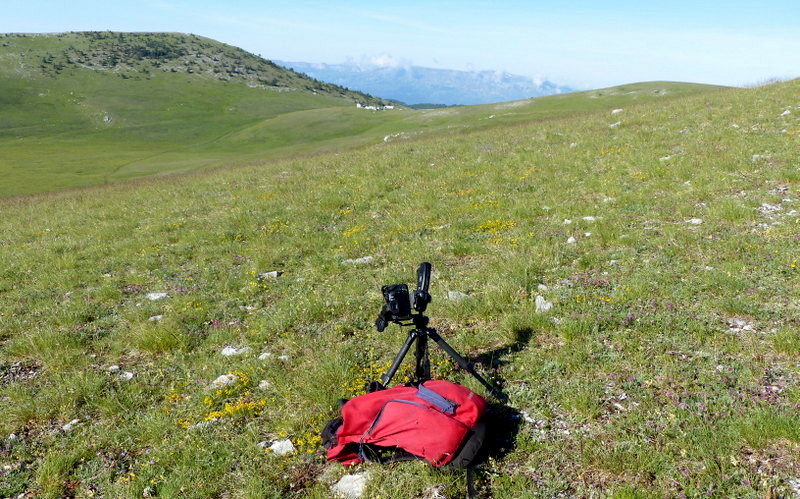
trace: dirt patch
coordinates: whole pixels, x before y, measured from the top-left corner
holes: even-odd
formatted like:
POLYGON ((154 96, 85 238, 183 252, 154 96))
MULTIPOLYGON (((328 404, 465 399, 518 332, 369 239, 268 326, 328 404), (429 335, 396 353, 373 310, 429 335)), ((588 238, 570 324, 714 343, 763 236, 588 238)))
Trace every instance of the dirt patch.
POLYGON ((15 363, 0 363, 0 386, 31 379, 35 377, 41 372, 43 368, 35 363, 27 362, 17 362, 15 363))

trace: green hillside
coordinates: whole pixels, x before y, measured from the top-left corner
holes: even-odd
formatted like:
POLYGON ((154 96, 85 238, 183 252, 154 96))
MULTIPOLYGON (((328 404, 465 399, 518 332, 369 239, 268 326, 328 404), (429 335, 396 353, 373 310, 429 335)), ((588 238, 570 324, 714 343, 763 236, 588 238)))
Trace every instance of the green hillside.
POLYGON ((658 82, 504 104, 426 111, 403 109, 376 111, 355 108, 355 103, 382 106, 384 101, 307 78, 239 49, 193 35, 154 33, 113 33, 103 32, 48 35, 2 35, 0 44, 0 197, 123 181, 136 178, 336 150, 393 140, 416 139, 423 135, 450 134, 505 124, 518 123, 678 97, 691 93, 717 90, 711 86, 658 82))
MULTIPOLYGON (((420 260, 433 262, 431 321, 445 339, 508 392, 509 406, 493 405, 491 455, 477 470, 477 486, 484 497, 613 497, 789 497, 796 491, 800 458, 800 294, 798 213, 800 209, 800 80, 753 89, 730 90, 666 99, 649 91, 616 90, 610 107, 548 115, 542 100, 488 108, 401 114, 386 126, 399 132, 429 128, 405 141, 401 135, 359 149, 263 163, 207 173, 0 201, 0 496, 73 497, 331 497, 331 485, 346 473, 369 471, 365 497, 463 497, 463 473, 442 473, 418 462, 350 469, 324 463, 317 431, 336 414, 337 399, 361 393, 364 383, 382 373, 406 336, 396 325, 379 334, 371 328, 382 303, 380 285, 410 281, 420 260), (290 439, 296 452, 279 456, 258 445, 290 439), (543 111, 542 120, 520 123, 522 112, 543 111), (233 385, 212 385, 227 373, 237 377, 233 385), (224 347, 236 347, 241 355, 222 356, 224 347)), ((435 374, 485 391, 436 352, 435 374)), ((225 137, 228 145, 263 140, 264 119, 225 137)), ((272 117, 287 130, 292 120, 316 119, 325 130, 325 114, 272 117)), ((588 93, 576 98, 592 103, 608 97, 588 93)))
MULTIPOLYGON (((263 120, 310 109, 352 106, 357 102, 382 105, 381 100, 307 78, 239 49, 194 35, 115 33, 73 33, 54 35, 5 35, 0 38, 0 145, 4 152, 0 167, 4 179, 0 196, 110 182, 166 172, 197 169, 231 157, 214 149, 213 145, 231 132, 263 120)), ((249 144, 237 154, 269 148, 258 144, 249 144)))

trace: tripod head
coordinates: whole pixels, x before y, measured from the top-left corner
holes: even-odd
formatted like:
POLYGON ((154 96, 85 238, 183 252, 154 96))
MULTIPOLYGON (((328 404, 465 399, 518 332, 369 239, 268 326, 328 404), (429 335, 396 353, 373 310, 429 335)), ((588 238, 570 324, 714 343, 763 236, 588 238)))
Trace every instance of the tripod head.
POLYGON ((381 332, 392 322, 402 326, 403 321, 411 320, 416 327, 426 327, 429 319, 423 314, 431 300, 429 289, 432 266, 429 262, 422 262, 417 271, 417 287, 413 294, 409 294, 408 286, 404 284, 385 285, 381 288, 385 302, 375 323, 376 330, 381 332))

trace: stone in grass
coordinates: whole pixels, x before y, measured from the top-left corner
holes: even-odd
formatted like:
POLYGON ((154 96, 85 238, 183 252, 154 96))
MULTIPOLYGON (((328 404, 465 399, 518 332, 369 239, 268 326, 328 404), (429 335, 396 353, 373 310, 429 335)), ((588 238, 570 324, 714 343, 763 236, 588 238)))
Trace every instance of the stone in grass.
POLYGON ((572 236, 570 236, 567 241, 567 244, 576 244, 577 242, 576 238, 572 236))
POLYGON ((295 452, 295 447, 289 439, 284 440, 276 441, 264 441, 259 443, 259 447, 263 448, 270 451, 276 455, 284 455, 291 454, 295 452))
POLYGON ((344 476, 335 484, 330 489, 338 496, 347 499, 356 499, 361 497, 369 477, 369 472, 364 472, 344 476))
POLYGON ((122 372, 119 374, 119 378, 124 381, 128 381, 132 380, 135 376, 136 375, 132 372, 124 371, 126 372, 122 372))
POLYGON ((155 301, 163 299, 168 297, 168 294, 165 292, 154 292, 152 293, 147 293, 146 297, 148 300, 155 301))
POLYGON ((793 497, 798 498, 796 497, 800 497, 800 477, 792 479, 788 480, 788 484, 793 493, 793 497))
POLYGON ((271 357, 273 353, 269 352, 263 352, 263 353, 259 355, 258 360, 265 360, 271 357))
POLYGON ((373 260, 373 256, 367 256, 363 257, 354 259, 347 259, 343 260, 344 265, 345 264, 365 264, 369 263, 373 260))
POLYGON ((239 376, 229 373, 220 376, 214 380, 211 384, 211 388, 218 388, 226 386, 233 384, 239 380, 239 376))
POLYGON ((686 221, 686 222, 693 225, 699 225, 704 223, 703 219, 697 218, 693 218, 686 221))
POLYGON ((241 355, 250 351, 250 348, 246 346, 242 347, 235 347, 231 345, 224 347, 221 353, 224 356, 236 356, 241 355))
POLYGON ((537 312, 545 312, 551 310, 553 306, 553 303, 548 301, 543 297, 538 294, 535 298, 535 306, 537 312))
POLYGON ((267 272, 263 272, 258 274, 258 279, 261 280, 271 279, 275 279, 281 276, 285 272, 281 271, 271 271, 267 272))
POLYGON ((258 385, 258 388, 262 390, 265 390, 271 387, 271 383, 267 380, 261 380, 258 385))
POLYGON ((69 432, 81 424, 81 421, 78 419, 74 419, 69 422, 63 425, 61 428, 64 432, 69 432))
POLYGON ((469 295, 466 294, 462 292, 456 291, 448 291, 448 300, 455 301, 461 301, 469 298, 469 295))

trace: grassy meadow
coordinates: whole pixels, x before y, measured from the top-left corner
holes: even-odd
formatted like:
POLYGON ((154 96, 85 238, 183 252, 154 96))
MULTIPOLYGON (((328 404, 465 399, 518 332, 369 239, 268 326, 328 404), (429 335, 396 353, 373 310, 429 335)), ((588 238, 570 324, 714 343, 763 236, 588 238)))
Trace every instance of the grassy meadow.
MULTIPOLYGON (((511 397, 508 406, 492 403, 493 451, 476 472, 482 497, 792 497, 800 486, 800 80, 751 89, 723 90, 667 99, 608 101, 604 107, 537 119, 488 118, 485 107, 463 121, 477 130, 409 136, 326 154, 258 162, 242 167, 0 201, 0 497, 331 497, 331 486, 347 473, 369 472, 365 497, 461 497, 467 492, 463 473, 442 473, 420 462, 347 469, 324 461, 318 431, 336 413, 337 399, 362 393, 364 383, 381 375, 406 336, 396 325, 379 334, 371 327, 382 303, 380 285, 412 281, 419 261, 433 262, 431 323, 452 346, 470 358, 511 397), (295 452, 278 456, 258 443, 291 440, 295 452), (553 304, 549 310, 537 311, 536 297, 553 304), (213 382, 228 373, 235 382, 222 386, 213 382), (233 346, 239 355, 221 354, 233 346)), ((435 374, 486 391, 434 349, 435 374)), ((263 123, 256 122, 224 142, 259 140, 263 123)), ((411 121, 457 109, 408 114, 411 121)))
POLYGON ((0 198, 127 181, 135 179, 335 151, 384 142, 489 128, 501 124, 539 120, 617 106, 715 90, 719 87, 669 82, 657 82, 495 105, 420 111, 398 108, 381 112, 355 108, 355 102, 382 107, 386 101, 305 77, 242 50, 198 36, 164 33, 125 33, 93 32, 46 35, 0 35, 0 198))

